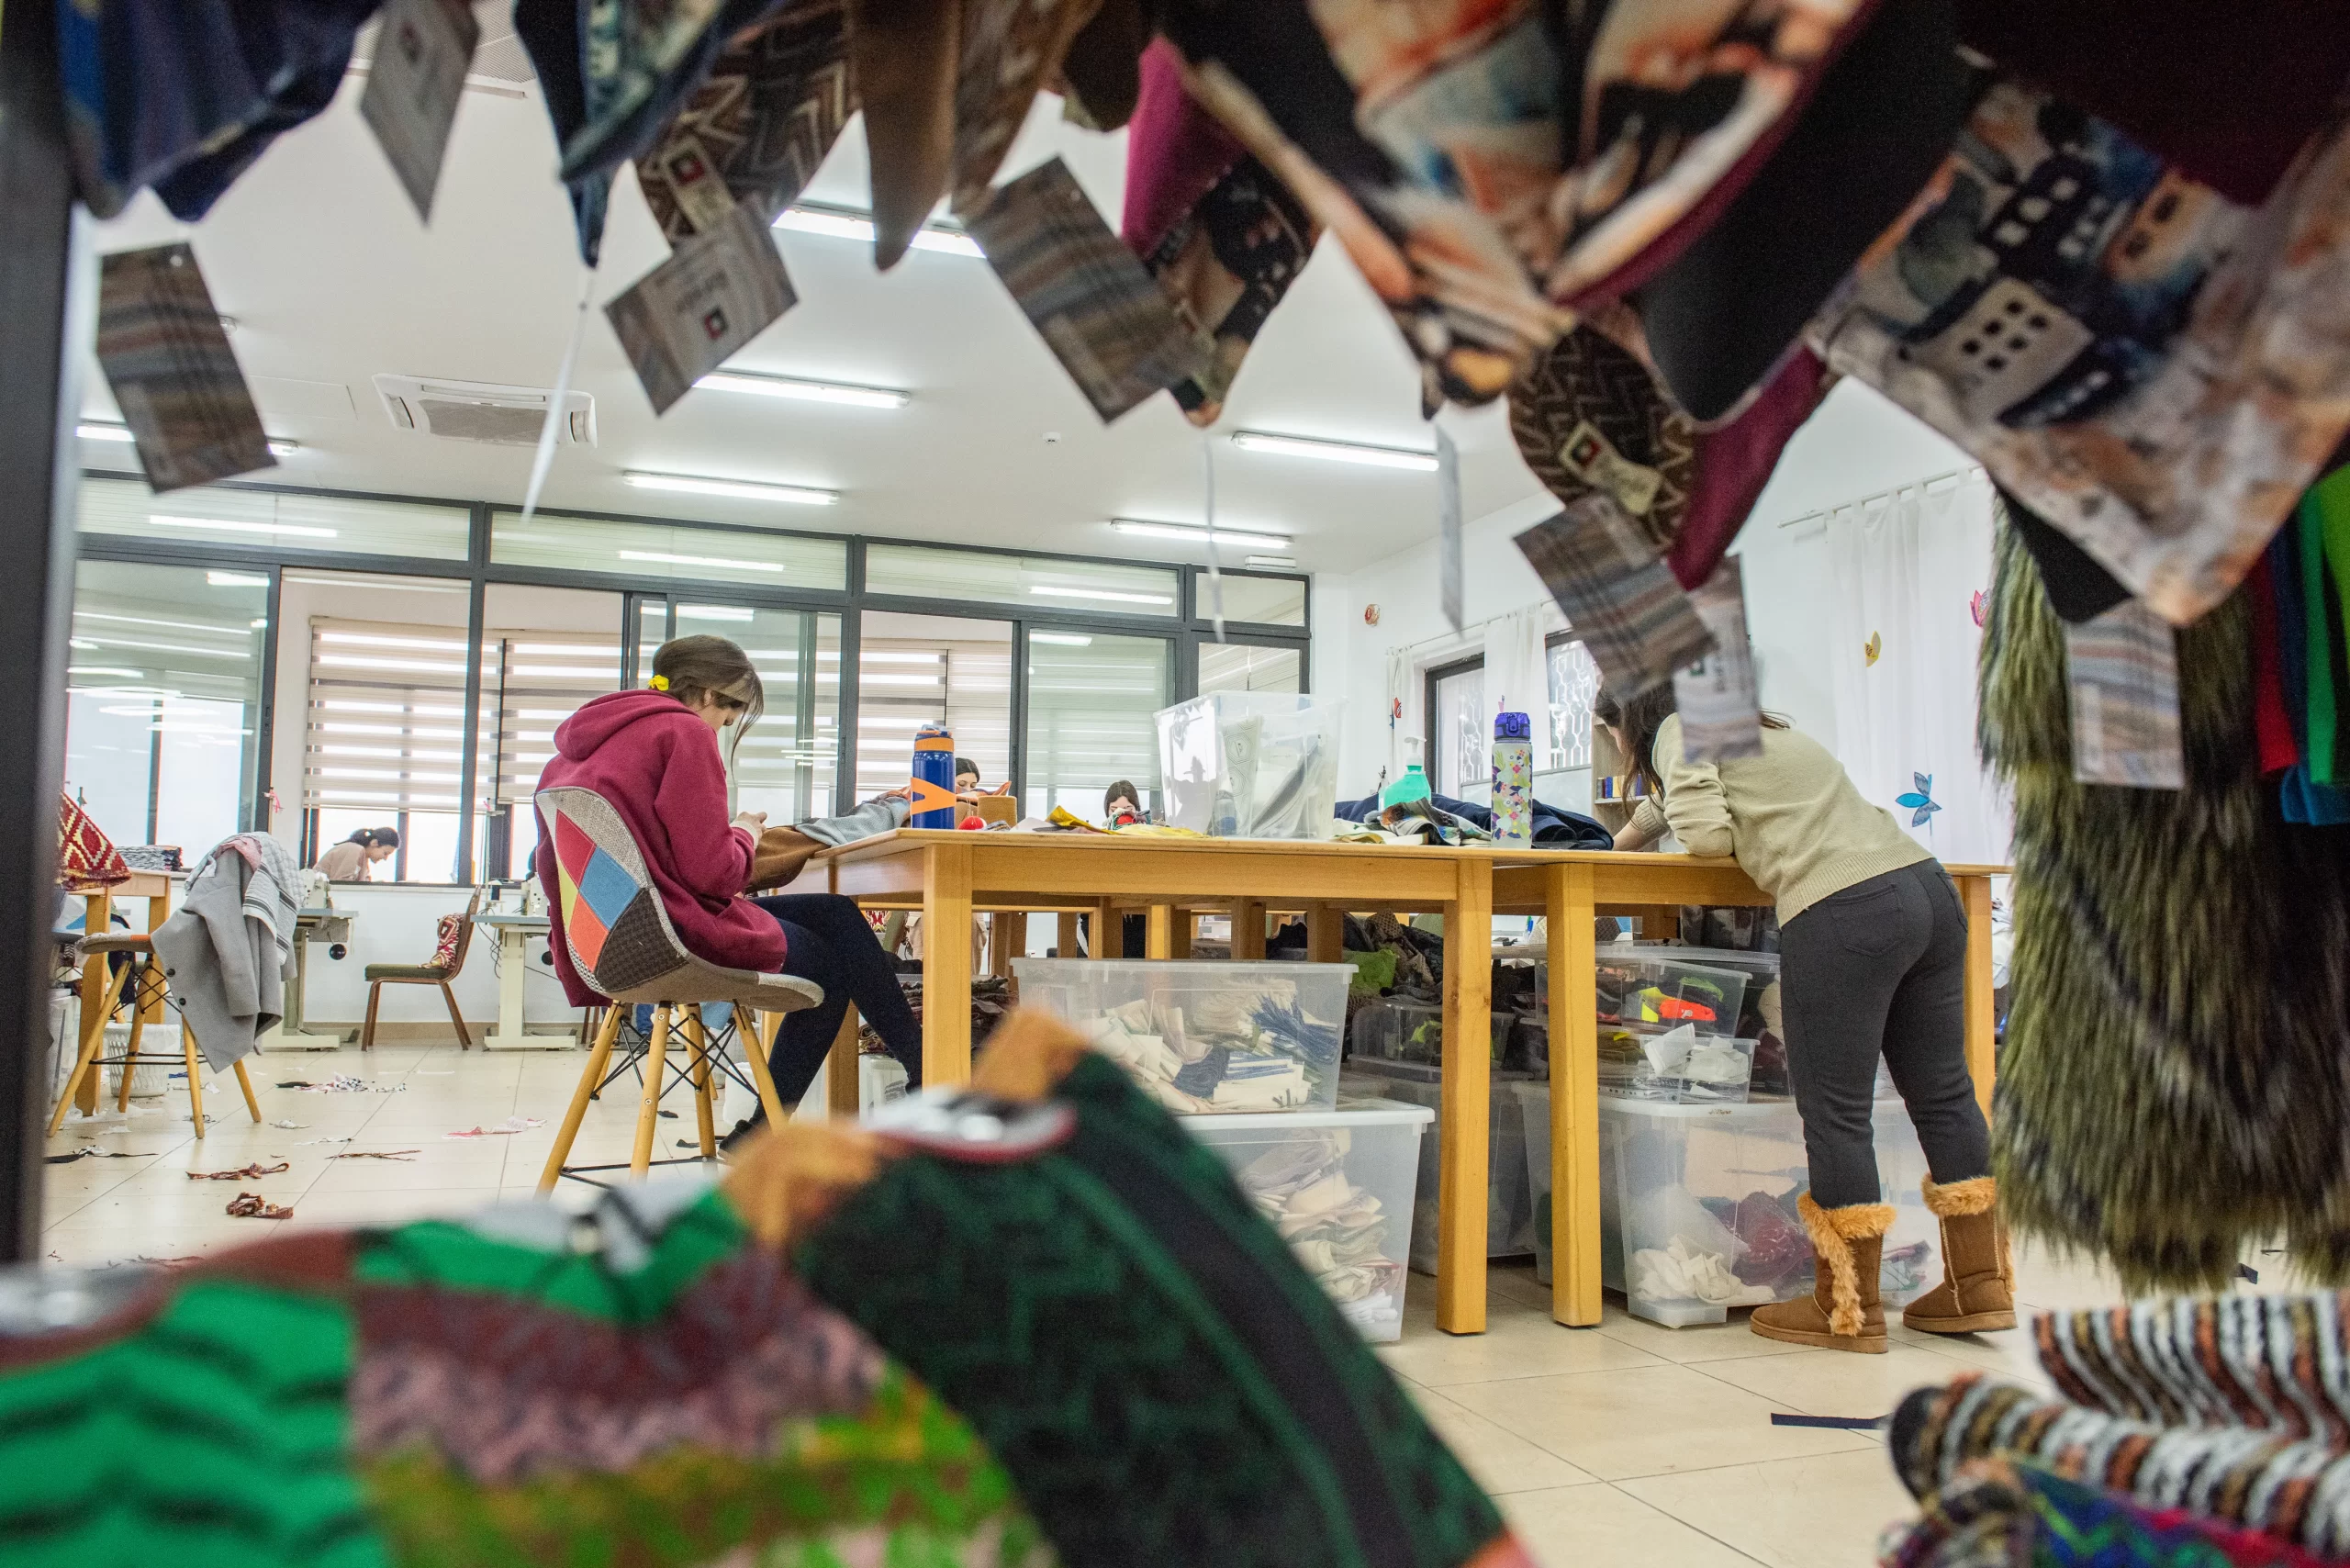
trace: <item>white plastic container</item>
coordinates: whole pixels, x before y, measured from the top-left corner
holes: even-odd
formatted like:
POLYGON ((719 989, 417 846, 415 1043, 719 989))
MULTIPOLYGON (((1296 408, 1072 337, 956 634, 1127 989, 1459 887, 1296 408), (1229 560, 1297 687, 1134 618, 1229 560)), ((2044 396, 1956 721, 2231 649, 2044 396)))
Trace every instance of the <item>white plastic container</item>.
POLYGON ((1158 711, 1156 716, 1169 823, 1221 837, 1315 840, 1326 838, 1335 808, 1343 700, 1326 697, 1267 692, 1226 692, 1206 695, 1158 711))
POLYGON ((1180 1114, 1247 1114, 1330 1109, 1337 1101, 1341 1038, 1352 965, 1269 961, 1022 959, 1013 962, 1023 1004, 1048 1008, 1078 1026, 1162 1103, 1180 1114))
POLYGON ((1288 1240, 1300 1261, 1368 1340, 1384 1342, 1400 1339, 1422 1133, 1434 1114, 1424 1107, 1384 1101, 1350 1099, 1336 1109, 1295 1114, 1237 1115, 1186 1121, 1186 1128, 1231 1169, 1243 1190, 1288 1240))
MULTIPOLYGON (((1525 1076, 1495 1071, 1490 1083, 1487 1257, 1523 1257, 1534 1249, 1533 1204, 1518 1093, 1525 1076)), ((1428 1108, 1433 1115, 1441 1113, 1444 1093, 1436 1070, 1365 1060, 1351 1065, 1342 1085, 1346 1096, 1372 1095, 1428 1108)), ((1421 1139, 1410 1261, 1414 1270, 1432 1276, 1438 1270, 1441 1131, 1440 1121, 1421 1139)))
MULTIPOLYGON (((1624 1291, 1632 1314, 1669 1326, 1724 1322, 1730 1307, 1794 1298, 1812 1289, 1812 1250, 1796 1213, 1796 1197, 1809 1187, 1800 1118, 1791 1102, 1759 1102, 1740 1105, 1686 1106, 1602 1097, 1599 1106, 1602 1281, 1607 1288, 1624 1291), (1670 1288, 1694 1279, 1719 1287, 1694 1294, 1670 1288)), ((1875 1106, 1874 1144, 1884 1202, 1896 1205, 1896 1221, 1886 1241, 1879 1289, 1887 1307, 1903 1305, 1940 1282, 1939 1227, 1921 1198, 1926 1162, 1904 1106, 1895 1100, 1875 1106)), ((1539 1281, 1550 1280, 1550 1084, 1521 1087, 1539 1281)))

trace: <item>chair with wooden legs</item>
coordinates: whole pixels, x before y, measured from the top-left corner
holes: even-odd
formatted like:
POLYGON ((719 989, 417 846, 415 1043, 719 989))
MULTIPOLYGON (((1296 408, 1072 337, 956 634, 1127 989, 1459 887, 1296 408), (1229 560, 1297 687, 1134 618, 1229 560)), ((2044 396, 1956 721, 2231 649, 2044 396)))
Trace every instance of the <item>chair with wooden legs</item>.
MULTIPOLYGON (((148 935, 115 932, 84 938, 78 946, 84 957, 126 956, 127 963, 110 972, 103 1004, 82 1020, 77 1061, 47 1129, 51 1137, 60 1130, 85 1077, 111 1065, 118 1068, 118 1112, 127 1111, 134 1072, 141 1061, 179 1062, 185 1069, 196 1137, 207 1136, 203 1100, 203 1065, 192 1030, 182 1018, 179 1051, 141 1051, 147 1003, 166 999, 165 981, 157 965, 148 935), (129 1032, 122 1056, 102 1055, 106 1025, 126 1002, 130 1010, 129 1032)), ((242 1058, 232 1067, 253 1122, 263 1118, 242 1058)))
POLYGON ((386 984, 436 984, 443 998, 462 1049, 470 1049, 471 1040, 449 984, 462 970, 468 952, 482 896, 477 890, 462 915, 442 917, 438 946, 432 960, 423 965, 371 964, 365 967, 364 977, 369 985, 368 1001, 359 1044, 363 1051, 373 1047, 382 989, 386 984))
MULTIPOLYGON (((578 1179, 620 1166, 570 1166, 566 1162, 590 1101, 640 1061, 643 1085, 629 1172, 637 1179, 648 1174, 653 1159, 666 1073, 691 1081, 701 1160, 715 1159, 717 1148, 712 1090, 719 1077, 734 1075, 734 1067, 702 1024, 701 1006, 722 1002, 767 1014, 791 1012, 822 1002, 822 988, 803 979, 723 967, 695 957, 679 941, 647 871, 643 856, 621 814, 597 792, 578 786, 540 790, 535 801, 542 828, 542 850, 555 856, 559 898, 549 939, 561 942, 583 982, 608 1000, 605 1014, 538 1185, 543 1193, 566 1175, 578 1179), (624 1021, 642 1004, 654 1007, 652 1028, 616 1069, 610 1059, 624 1021), (685 1071, 677 1074, 668 1062, 673 1029, 681 1027, 690 1058, 685 1071)), ((786 1116, 755 1030, 744 1049, 755 1089, 771 1126, 781 1126, 786 1116)))

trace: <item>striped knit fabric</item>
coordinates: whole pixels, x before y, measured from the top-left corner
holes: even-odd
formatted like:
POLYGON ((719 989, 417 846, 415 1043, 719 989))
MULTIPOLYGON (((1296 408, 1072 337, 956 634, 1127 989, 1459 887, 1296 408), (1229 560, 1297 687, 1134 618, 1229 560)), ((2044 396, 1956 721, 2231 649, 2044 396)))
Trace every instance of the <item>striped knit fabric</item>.
POLYGON ((2090 1409, 2167 1427, 2240 1427, 2350 1449, 2350 1344, 2345 1344, 2344 1312, 2350 1299, 2332 1293, 2291 1296, 2186 1298, 2040 1316, 2033 1327, 2042 1365, 2070 1400, 2090 1409))
POLYGON ((2150 1508, 2106 1490, 2068 1481, 2035 1466, 1998 1461, 1970 1462, 1950 1485, 1925 1500, 1921 1521, 1889 1532, 1881 1548, 1881 1568, 2316 1568, 2325 1560, 2267 1536, 2204 1519, 2184 1510, 2150 1508))

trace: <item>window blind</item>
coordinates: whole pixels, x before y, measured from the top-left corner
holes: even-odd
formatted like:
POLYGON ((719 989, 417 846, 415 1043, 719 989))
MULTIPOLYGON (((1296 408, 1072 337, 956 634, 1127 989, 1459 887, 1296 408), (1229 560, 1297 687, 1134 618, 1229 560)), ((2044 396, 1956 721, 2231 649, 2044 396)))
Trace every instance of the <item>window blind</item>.
POLYGON ((311 624, 302 796, 305 809, 374 808, 386 812, 455 812, 463 802, 462 767, 466 689, 466 639, 464 631, 314 616, 311 624))

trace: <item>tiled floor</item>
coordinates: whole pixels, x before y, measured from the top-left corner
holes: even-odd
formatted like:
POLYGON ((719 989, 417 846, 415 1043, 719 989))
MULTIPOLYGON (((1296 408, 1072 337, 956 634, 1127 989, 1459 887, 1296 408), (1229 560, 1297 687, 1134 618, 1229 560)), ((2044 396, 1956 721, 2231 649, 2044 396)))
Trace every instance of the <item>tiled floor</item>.
MULTIPOLYGON (((1493 1268, 1488 1333, 1454 1338, 1433 1328, 1431 1281, 1415 1278, 1404 1340, 1381 1353, 1550 1568, 1800 1568, 1869 1563, 1881 1529, 1915 1513, 1874 1433, 1772 1426, 1772 1412, 1881 1417, 1909 1389, 1976 1368, 2042 1384, 2020 1332, 1946 1340, 1894 1328, 1894 1351, 1875 1358, 1782 1346, 1752 1336, 1742 1324, 1670 1330, 1630 1318, 1611 1304, 1596 1330, 1568 1330, 1550 1321, 1547 1292, 1523 1265, 1493 1268)), ((226 1203, 241 1190, 295 1208, 295 1226, 384 1221, 465 1208, 532 1190, 583 1059, 569 1051, 516 1055, 386 1047, 362 1058, 356 1051, 273 1055, 253 1064, 266 1125, 254 1126, 229 1082, 207 1092, 208 1137, 193 1139, 183 1097, 134 1102, 130 1117, 70 1118, 52 1154, 93 1145, 131 1155, 49 1167, 47 1256, 63 1263, 189 1257, 278 1229, 272 1222, 226 1217, 226 1203), (322 1093, 268 1087, 287 1079, 323 1081, 346 1072, 390 1092, 322 1093), (233 1169, 256 1160, 290 1169, 253 1182, 190 1182, 188 1172, 233 1169), (535 1130, 469 1139, 447 1135, 519 1115, 543 1119, 535 1130), (405 1152, 402 1159, 330 1159, 335 1153, 405 1152)), ((2022 1260, 2020 1291, 2029 1304, 2051 1307, 2120 1300, 2119 1289, 2087 1271, 2022 1260)), ((592 1106, 575 1159, 626 1159, 636 1110, 632 1092, 592 1106)), ((691 1103, 679 1093, 663 1127, 664 1154, 695 1135, 691 1103)))

